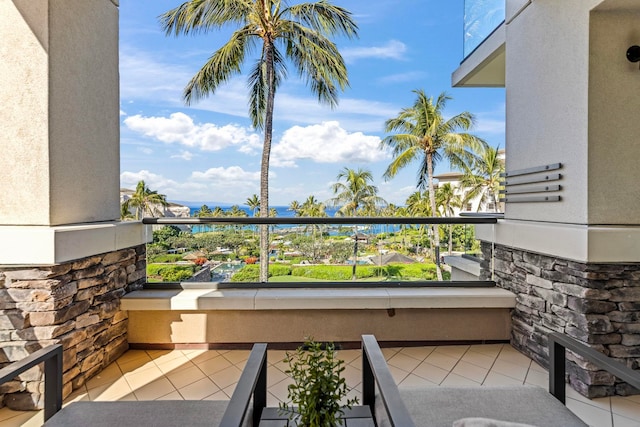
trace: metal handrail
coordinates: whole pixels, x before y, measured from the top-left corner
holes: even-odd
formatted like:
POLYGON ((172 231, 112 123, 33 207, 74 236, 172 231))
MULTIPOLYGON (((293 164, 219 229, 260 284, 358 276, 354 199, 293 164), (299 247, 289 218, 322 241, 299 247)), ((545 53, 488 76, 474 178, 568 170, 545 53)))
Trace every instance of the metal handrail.
POLYGON ((587 359, 594 364, 612 374, 636 388, 640 389, 640 371, 634 370, 626 366, 612 358, 605 355, 568 336, 558 333, 550 333, 548 337, 549 359, 549 392, 561 402, 564 404, 566 400, 565 390, 566 358, 566 349, 567 349, 587 359))
POLYGON ((63 349, 62 345, 57 344, 36 351, 20 361, 14 362, 0 370, 0 385, 10 381, 22 373, 44 362, 45 401, 44 406, 44 420, 46 421, 62 408, 62 369, 63 349))
POLYGON ((375 394, 376 384, 387 413, 391 427, 414 427, 415 425, 401 397, 397 386, 389 369, 376 339, 374 335, 362 335, 362 345, 363 355, 362 359, 363 367, 362 376, 363 382, 362 386, 363 404, 369 406, 374 419, 376 414, 375 407, 375 402, 376 396, 375 394))
POLYGON ((488 216, 458 217, 265 217, 219 217, 175 218, 146 217, 142 219, 142 224, 155 225, 191 225, 208 224, 229 225, 233 224, 244 225, 333 225, 406 224, 491 224, 497 223, 497 217, 488 216))

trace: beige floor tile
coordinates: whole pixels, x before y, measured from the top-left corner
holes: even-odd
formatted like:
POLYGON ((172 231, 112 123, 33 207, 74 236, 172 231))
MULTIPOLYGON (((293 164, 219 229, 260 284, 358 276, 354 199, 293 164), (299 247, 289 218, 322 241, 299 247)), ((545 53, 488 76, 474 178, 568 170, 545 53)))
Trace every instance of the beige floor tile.
POLYGON ((221 355, 233 364, 236 365, 240 364, 244 365, 244 364, 248 359, 250 354, 250 350, 234 350, 227 353, 221 355))
POLYGON ((611 408, 613 413, 620 415, 627 418, 640 420, 640 404, 636 403, 632 400, 627 398, 617 396, 610 398, 611 402, 611 408))
POLYGON ((442 353, 449 356, 453 358, 460 359, 468 351, 470 346, 466 345, 460 345, 458 346, 439 346, 435 348, 434 352, 442 353))
POLYGON ((523 385, 523 381, 520 381, 511 377, 498 373, 492 370, 488 374, 483 383, 484 386, 506 386, 523 385))
POLYGON ((176 390, 166 395, 160 397, 154 400, 184 400, 181 394, 176 390))
POLYGON ((490 370, 466 362, 461 360, 454 368, 451 372, 462 377, 469 379, 479 384, 482 384, 487 375, 490 370))
POLYGON ((157 364, 165 363, 168 361, 178 358, 182 358, 186 357, 181 350, 148 350, 147 352, 151 358, 157 364))
POLYGON ((548 370, 536 362, 532 360, 531 364, 530 369, 534 370, 538 372, 544 373, 548 373, 548 370))
POLYGON ((491 371, 507 376, 511 377, 523 383, 529 370, 527 366, 520 364, 514 364, 503 360, 497 359, 492 368, 491 371))
POLYGON ((342 373, 342 377, 346 380, 348 387, 353 388, 359 385, 362 381, 362 371, 356 367, 348 365, 342 373))
POLYGON ((220 390, 219 391, 208 396, 201 400, 221 401, 227 401, 231 398, 224 391, 220 390))
POLYGON ((394 366, 389 366, 389 370, 396 384, 400 383, 407 376, 408 376, 409 372, 394 366))
POLYGON ((267 369, 267 387, 269 387, 287 378, 287 375, 282 372, 281 370, 274 366, 268 366, 267 369))
POLYGON ((503 361, 508 362, 515 365, 524 366, 528 368, 531 364, 531 359, 509 346, 505 346, 496 359, 499 361, 503 361))
POLYGON ((486 369, 490 369, 495 362, 496 358, 491 356, 488 356, 482 353, 477 352, 471 349, 462 356, 461 360, 486 369))
MULTIPOLYGON (((28 411, 24 412, 18 411, 11 411, 12 415, 8 418, 2 419, 0 422, 0 427, 40 427, 44 422, 44 411, 28 411)), ((2 411, 7 408, 3 408, 2 411)))
POLYGON ((459 359, 437 351, 437 349, 424 360, 428 363, 439 367, 442 369, 449 371, 457 364, 459 359))
POLYGON ((592 426, 601 427, 612 427, 612 417, 611 412, 596 407, 567 397, 566 406, 575 414, 588 424, 592 426))
POLYGON ((178 390, 185 400, 200 400, 217 392, 221 390, 213 381, 206 377, 179 389, 178 390))
POLYGON ((221 356, 220 352, 216 350, 195 350, 188 352, 183 352, 185 356, 191 360, 195 364, 199 364, 206 361, 221 356))
POLYGON ((548 373, 544 372, 540 372, 536 370, 530 369, 529 370, 525 379, 525 384, 535 385, 548 390, 549 381, 549 377, 548 373))
POLYGON ((381 348, 381 351, 386 360, 388 360, 397 353, 401 350, 401 348, 393 347, 394 348, 388 347, 390 348, 381 348))
POLYGON ((119 400, 133 391, 127 381, 123 377, 113 383, 104 385, 88 390, 87 395, 91 401, 104 401, 119 400))
POLYGON ((640 395, 633 395, 631 396, 624 396, 623 398, 630 400, 635 403, 640 404, 640 395))
POLYGON ((230 385, 222 390, 225 394, 231 398, 234 392, 237 385, 237 383, 234 383, 230 385))
POLYGON ((421 363, 417 368, 413 370, 412 374, 416 375, 431 382, 436 384, 440 384, 446 377, 450 371, 431 364, 426 361, 421 363))
POLYGON ((482 344, 478 345, 474 345, 470 346, 469 350, 475 352, 480 353, 486 356, 491 357, 495 359, 505 346, 510 346, 507 344, 482 344))
POLYGON ((192 384, 204 378, 208 378, 206 374, 196 366, 191 366, 184 369, 176 370, 168 373, 165 375, 174 386, 178 389, 182 388, 190 384, 192 384))
POLYGON ((128 350, 121 356, 117 360, 118 365, 129 363, 132 361, 141 359, 147 361, 151 359, 147 352, 143 350, 128 350))
POLYGON ((422 362, 434 351, 436 347, 406 347, 401 350, 402 354, 412 357, 422 362))
POLYGON ((70 403, 80 401, 88 401, 90 400, 86 386, 83 386, 78 389, 74 390, 63 402, 63 406, 70 403))
POLYGON ((138 400, 154 400, 158 398, 166 395, 176 390, 169 380, 165 377, 161 377, 142 386, 134 388, 133 392, 138 400))
POLYGON ((354 349, 350 349, 348 350, 339 350, 337 353, 337 357, 342 360, 343 360, 345 364, 350 364, 355 360, 361 357, 363 351, 354 349))
POLYGON ((163 361, 155 360, 156 365, 162 372, 166 374, 170 372, 191 367, 196 365, 184 355, 179 355, 181 356, 175 358, 162 360, 163 361))
POLYGON ((10 409, 6 407, 0 409, 0 422, 2 422, 16 417, 24 414, 26 412, 20 411, 15 411, 10 409))
POLYGON ((351 360, 348 364, 348 365, 356 367, 359 369, 362 369, 362 356, 361 354, 357 357, 351 360))
POLYGON ((287 351, 285 350, 268 350, 267 355, 267 362, 272 365, 281 362, 285 359, 287 351))
POLYGON ((221 356, 217 356, 217 357, 210 359, 203 362, 196 362, 196 366, 200 369, 207 375, 211 375, 215 373, 224 370, 234 365, 225 358, 221 356))
POLYGON ((409 374, 398 386, 399 389, 408 389, 417 388, 432 387, 436 387, 439 385, 418 376, 414 374, 409 374))
POLYGON ((124 362, 117 361, 118 366, 123 374, 135 373, 154 368, 158 368, 155 364, 150 358, 146 359, 142 358, 138 358, 136 359, 124 362))
POLYGON ((627 418, 620 415, 614 413, 613 416, 613 426, 616 427, 640 427, 640 416, 633 419, 627 418))
POLYGON ((270 407, 278 407, 279 405, 282 401, 275 396, 275 395, 270 392, 268 392, 267 395, 267 406, 270 407))
POLYGON ((287 401, 288 391, 288 385, 292 383, 291 379, 286 379, 270 387, 268 391, 279 401, 287 401))
POLYGON ((158 367, 154 365, 151 368, 140 371, 136 371, 132 373, 126 373, 124 377, 131 387, 133 391, 146 385, 154 381, 164 377, 164 375, 158 367))
POLYGON ((86 388, 88 389, 107 384, 111 383, 115 381, 123 376, 123 374, 119 367, 117 363, 114 362, 107 366, 106 368, 86 382, 86 388))
POLYGON ((440 385, 444 387, 476 387, 474 386, 480 387, 481 383, 477 382, 465 377, 463 377, 454 373, 450 373, 444 380, 440 385))
POLYGON ((421 361, 409 356, 405 355, 401 352, 399 352, 389 359, 387 361, 387 365, 396 367, 408 372, 410 372, 418 366, 421 362, 421 361))
POLYGON ((611 411, 611 397, 598 398, 590 399, 580 394, 574 390, 567 384, 565 388, 565 393, 567 398, 570 398, 592 406, 594 406, 604 410, 611 411))
POLYGON ((242 372, 241 370, 234 366, 230 366, 209 376, 209 377, 219 388, 223 389, 229 386, 229 385, 237 383, 239 379, 242 372))

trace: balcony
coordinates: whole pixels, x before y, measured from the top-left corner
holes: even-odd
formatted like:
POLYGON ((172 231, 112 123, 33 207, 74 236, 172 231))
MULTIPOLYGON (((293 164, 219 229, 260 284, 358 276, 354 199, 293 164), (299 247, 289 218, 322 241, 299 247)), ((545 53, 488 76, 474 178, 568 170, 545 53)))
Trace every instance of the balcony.
MULTIPOLYGON (((229 400, 249 354, 248 350, 221 350, 130 350, 95 377, 79 388, 65 400, 65 404, 75 401, 209 400, 229 400)), ((530 385, 548 388, 548 371, 518 352, 506 343, 485 345, 429 346, 425 347, 386 347, 383 352, 396 382, 401 390, 442 386, 463 386, 468 387, 530 385)), ((637 425, 640 414, 640 399, 636 397, 619 397, 587 399, 567 387, 567 406, 588 424, 600 427, 620 427, 637 425)), ((282 361, 286 352, 282 350, 268 350, 268 380, 267 406, 275 406, 287 398, 287 386, 291 381, 284 372, 286 366, 282 361)), ((361 350, 347 349, 338 352, 347 365, 344 375, 351 390, 350 396, 361 396, 361 350)), ((43 412, 21 412, 2 408, 0 412, 0 427, 39 426, 43 420, 43 412)))
POLYGON ((464 40, 463 44, 464 58, 458 69, 452 74, 452 87, 504 87, 505 81, 506 49, 505 0, 465 0, 464 31, 464 40))

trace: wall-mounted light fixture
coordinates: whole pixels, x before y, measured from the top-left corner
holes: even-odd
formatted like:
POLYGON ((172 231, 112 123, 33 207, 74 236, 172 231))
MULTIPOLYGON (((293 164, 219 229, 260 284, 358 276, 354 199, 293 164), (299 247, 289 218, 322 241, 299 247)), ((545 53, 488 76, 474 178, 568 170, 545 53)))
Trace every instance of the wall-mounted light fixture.
POLYGON ((633 63, 640 62, 640 46, 636 45, 632 45, 634 46, 629 47, 626 53, 626 56, 629 61, 633 63))

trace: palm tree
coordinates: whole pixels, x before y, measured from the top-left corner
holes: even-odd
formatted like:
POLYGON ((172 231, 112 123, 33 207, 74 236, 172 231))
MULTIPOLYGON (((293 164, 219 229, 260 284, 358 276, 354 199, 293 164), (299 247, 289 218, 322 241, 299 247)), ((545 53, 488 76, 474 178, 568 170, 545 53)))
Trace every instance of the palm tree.
POLYGON ((254 217, 256 216, 259 211, 260 207, 260 202, 259 198, 257 194, 253 194, 251 197, 246 200, 245 204, 250 208, 253 213, 254 217))
MULTIPOLYGON (((470 154, 468 149, 478 150, 480 146, 486 143, 479 138, 466 132, 473 126, 474 118, 470 112, 463 112, 445 120, 442 114, 447 102, 451 98, 444 93, 440 94, 436 100, 427 96, 423 90, 413 90, 418 97, 412 106, 404 109, 394 118, 385 121, 385 130, 390 133, 396 132, 382 139, 381 146, 391 148, 394 157, 384 174, 384 179, 391 179, 402 169, 415 161, 419 162, 417 178, 417 188, 423 190, 428 189, 431 208, 432 213, 436 213, 435 189, 433 181, 433 174, 434 168, 438 161, 445 157, 454 168, 463 168, 464 164, 469 162, 470 154)), ((435 252, 438 280, 442 280, 442 275, 439 264, 439 235, 434 224, 433 229, 433 245, 435 252)))
MULTIPOLYGON (((432 211, 428 194, 426 191, 416 191, 409 196, 406 201, 407 211, 411 217, 425 217, 432 216, 432 211)), ((421 242, 425 229, 424 225, 417 226, 419 233, 419 242, 421 242)), ((435 251, 433 244, 430 250, 435 251)), ((415 251, 419 254, 419 248, 415 251)), ((433 238, 430 242, 433 243, 433 238)))
POLYGON ((331 186, 335 197, 329 201, 335 206, 342 205, 336 213, 336 215, 345 216, 356 216, 361 208, 369 211, 387 203, 382 198, 377 195, 379 188, 369 183, 374 180, 371 171, 360 169, 356 170, 344 167, 337 176, 337 182, 331 186), (340 182, 342 180, 347 182, 340 182))
POLYGON ((464 174, 461 180, 461 185, 468 189, 466 196, 469 200, 480 196, 480 202, 478 206, 478 210, 484 205, 489 204, 493 204, 493 212, 499 212, 498 208, 499 192, 502 179, 501 174, 505 172, 505 165, 499 154, 500 149, 489 146, 483 146, 477 155, 473 159, 470 165, 466 165, 464 169, 464 174))
POLYGON ((293 200, 289 205, 288 209, 289 211, 293 211, 295 216, 298 216, 298 211, 299 211, 301 207, 300 203, 296 200, 293 200))
MULTIPOLYGON (((330 200, 334 206, 342 205, 336 213, 336 215, 345 216, 356 216, 360 208, 367 210, 375 209, 377 206, 386 204, 385 200, 377 195, 378 190, 376 186, 372 185, 373 177, 370 171, 361 169, 355 170, 346 167, 337 175, 337 182, 332 187, 333 193, 337 196, 330 200), (344 179, 346 182, 339 182, 344 179)), ((356 274, 358 243, 358 233, 357 227, 354 227, 354 261, 352 275, 352 280, 356 281, 356 274)))
POLYGON ((137 183, 135 192, 131 196, 131 198, 124 202, 126 209, 133 208, 135 209, 135 219, 141 219, 145 214, 163 216, 164 214, 164 210, 159 208, 168 206, 165 195, 160 194, 156 191, 153 191, 149 189, 143 180, 142 180, 137 183))
MULTIPOLYGON (((320 101, 333 107, 337 105, 338 93, 348 85, 346 65, 335 44, 331 41, 330 37, 343 35, 349 38, 357 37, 357 26, 350 12, 343 8, 333 5, 326 0, 289 6, 285 0, 190 0, 160 16, 160 22, 167 35, 172 34, 205 32, 230 26, 238 28, 227 43, 214 53, 203 67, 198 71, 185 88, 184 97, 187 104, 213 93, 233 76, 241 73, 241 66, 260 42, 260 54, 249 74, 249 115, 255 128, 265 130, 261 163, 260 210, 261 217, 267 217, 269 210, 268 172, 272 139, 275 92, 287 74, 286 59, 290 62, 320 101)), ((268 264, 269 234, 268 227, 262 225, 260 243, 261 260, 260 269, 260 282, 268 282, 268 264)))
MULTIPOLYGON (((463 204, 463 201, 460 195, 456 193, 455 188, 449 183, 445 183, 439 186, 436 193, 436 201, 437 205, 442 211, 445 217, 453 217, 456 208, 461 208, 463 204)), ((451 254, 453 248, 452 246, 453 224, 448 224, 448 231, 449 236, 448 243, 448 253, 451 254)))

